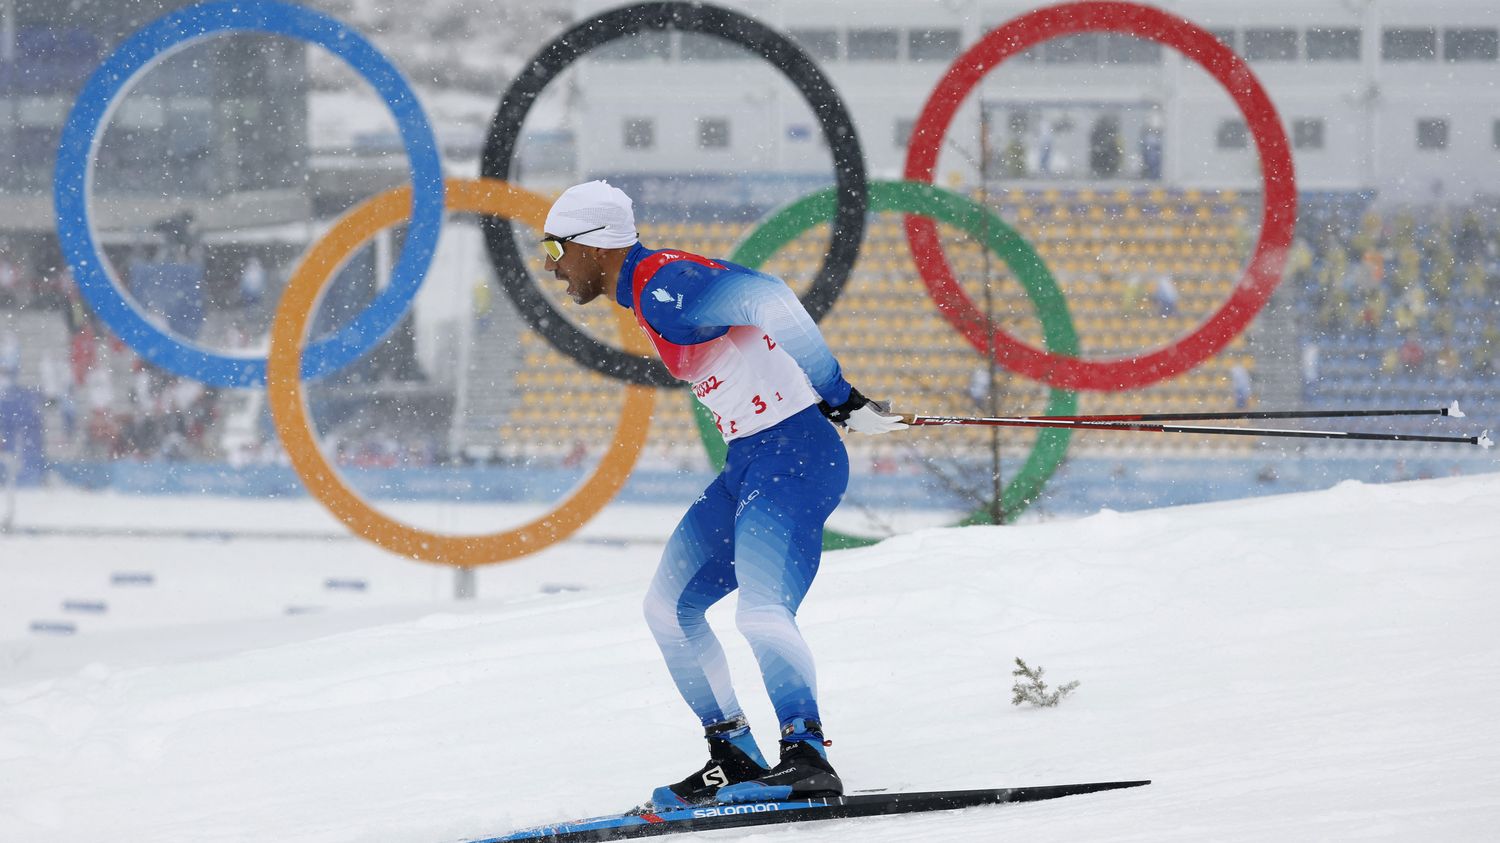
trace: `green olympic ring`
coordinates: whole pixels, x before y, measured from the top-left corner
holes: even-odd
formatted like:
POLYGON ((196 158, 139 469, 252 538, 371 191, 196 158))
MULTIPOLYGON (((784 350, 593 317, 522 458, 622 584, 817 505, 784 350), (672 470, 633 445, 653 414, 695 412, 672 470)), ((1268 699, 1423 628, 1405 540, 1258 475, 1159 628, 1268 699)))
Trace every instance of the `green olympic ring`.
MULTIPOLYGON (((1044 346, 1053 353, 1072 355, 1078 352, 1078 338, 1063 295, 1047 267, 1025 239, 993 212, 963 196, 923 182, 907 181, 871 181, 869 210, 919 215, 954 225, 980 240, 1007 264, 1027 292, 1042 324, 1044 346)), ((804 197, 779 210, 737 246, 729 260, 755 269, 795 238, 816 225, 832 219, 835 209, 834 188, 828 188, 804 197)), ((1003 488, 1002 501, 1005 522, 1011 522, 1037 497, 1045 483, 1062 463, 1071 437, 1070 429, 1045 429, 1040 431, 1022 470, 1003 488)), ((714 469, 723 469, 726 447, 706 409, 693 400, 700 435, 714 469)), ((1049 415, 1071 415, 1077 412, 1077 392, 1052 387, 1045 412, 1049 415)), ((854 536, 825 528, 824 549, 839 549, 874 544, 878 538, 854 536)), ((960 526, 989 523, 987 511, 981 508, 961 521, 960 526)))

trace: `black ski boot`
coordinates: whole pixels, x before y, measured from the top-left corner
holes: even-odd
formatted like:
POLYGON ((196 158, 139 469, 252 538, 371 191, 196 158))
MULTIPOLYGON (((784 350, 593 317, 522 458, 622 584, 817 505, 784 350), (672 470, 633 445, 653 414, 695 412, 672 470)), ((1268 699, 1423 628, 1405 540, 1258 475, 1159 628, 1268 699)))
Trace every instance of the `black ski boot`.
POLYGON ((703 768, 677 783, 659 787, 652 793, 651 804, 655 809, 664 810, 714 802, 719 788, 753 780, 768 773, 766 763, 752 736, 745 720, 739 719, 708 727, 705 732, 710 750, 710 758, 703 768))
POLYGON ((835 796, 843 795, 842 781, 827 760, 825 747, 831 743, 825 740, 819 723, 798 718, 784 728, 780 748, 780 760, 777 766, 754 780, 721 788, 716 796, 719 802, 752 802, 835 796))

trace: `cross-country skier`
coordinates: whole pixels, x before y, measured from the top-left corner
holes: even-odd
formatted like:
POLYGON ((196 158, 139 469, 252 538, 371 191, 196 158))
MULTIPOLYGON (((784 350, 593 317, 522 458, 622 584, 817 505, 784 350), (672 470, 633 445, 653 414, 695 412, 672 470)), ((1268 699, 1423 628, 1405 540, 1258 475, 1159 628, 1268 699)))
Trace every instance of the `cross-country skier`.
POLYGON ((777 277, 674 249, 650 250, 639 243, 630 197, 601 180, 568 188, 550 208, 544 231, 545 268, 567 284, 568 295, 580 306, 610 293, 621 307, 630 308, 673 376, 691 383, 696 397, 712 412, 729 448, 724 470, 693 503, 670 538, 644 603, 645 615, 677 687, 704 727, 711 754, 706 766, 679 782, 655 789, 651 804, 663 808, 719 801, 742 802, 842 793, 842 782, 829 762, 816 696, 814 659, 794 619, 820 564, 822 525, 843 496, 848 480, 848 454, 831 421, 858 433, 880 434, 907 426, 849 386, 817 327, 790 288, 777 277), (732 687, 723 649, 705 620, 705 610, 738 587, 740 593, 736 622, 754 651, 780 724, 780 762, 769 768, 757 746, 732 687))

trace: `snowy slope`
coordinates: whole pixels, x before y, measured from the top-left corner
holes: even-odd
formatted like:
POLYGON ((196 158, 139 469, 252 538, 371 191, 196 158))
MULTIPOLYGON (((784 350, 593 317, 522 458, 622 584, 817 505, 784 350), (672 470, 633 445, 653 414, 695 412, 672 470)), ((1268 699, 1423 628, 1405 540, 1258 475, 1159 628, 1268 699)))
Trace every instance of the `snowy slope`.
MULTIPOLYGON (((1495 601, 1500 592, 1500 475, 1375 486, 1347 483, 1329 491, 1014 527, 919 531, 868 549, 829 554, 801 618, 817 655, 833 759, 851 788, 940 789, 1151 777, 1150 788, 917 818, 895 817, 700 835, 699 840, 1056 840, 1491 839, 1500 823, 1500 678, 1495 601), (1045 665, 1052 681, 1082 680, 1077 693, 1056 710, 1010 706, 1013 657, 1045 665)), ((174 622, 169 608, 156 624, 56 639, 0 639, 0 840, 445 841, 626 807, 702 762, 696 723, 674 692, 640 618, 639 603, 657 544, 578 544, 553 549, 545 570, 533 561, 490 571, 476 603, 447 603, 436 586, 370 608, 255 620, 174 622), (548 577, 586 588, 545 594, 548 577)), ((9 538, 0 543, 0 576, 44 589, 39 552, 62 578, 87 543, 9 538)), ((768 750, 772 718, 744 643, 719 613, 741 694, 768 750)), ((359 543, 278 541, 260 588, 288 581, 287 559, 352 553, 359 543)), ((240 541, 192 547, 202 567, 240 541)))

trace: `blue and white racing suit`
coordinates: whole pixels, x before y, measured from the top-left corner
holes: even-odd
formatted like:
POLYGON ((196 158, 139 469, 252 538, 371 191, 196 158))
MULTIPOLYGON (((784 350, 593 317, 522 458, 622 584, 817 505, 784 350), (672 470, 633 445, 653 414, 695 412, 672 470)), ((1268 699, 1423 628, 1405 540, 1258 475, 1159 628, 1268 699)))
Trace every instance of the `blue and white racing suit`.
POLYGON ((784 281, 746 268, 674 250, 651 251, 636 243, 626 257, 617 288, 617 303, 632 309, 673 375, 692 384, 696 397, 712 411, 728 446, 725 468, 692 505, 671 536, 645 601, 645 615, 679 690, 705 726, 736 720, 743 714, 732 687, 724 652, 705 619, 705 610, 738 587, 737 626, 750 643, 782 727, 799 717, 819 722, 813 659, 794 617, 819 567, 823 524, 840 501, 848 483, 848 455, 834 426, 816 408, 821 399, 835 406, 847 401, 851 389, 812 319, 784 281))

